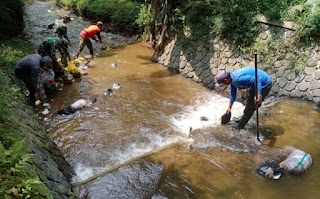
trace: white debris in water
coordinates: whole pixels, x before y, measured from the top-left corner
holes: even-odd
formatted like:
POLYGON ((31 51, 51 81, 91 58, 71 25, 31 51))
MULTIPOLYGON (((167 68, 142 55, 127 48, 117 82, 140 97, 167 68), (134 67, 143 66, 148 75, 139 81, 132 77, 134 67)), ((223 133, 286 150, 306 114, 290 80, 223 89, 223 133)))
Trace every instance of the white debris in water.
POLYGON ((92 102, 88 100, 81 99, 77 101, 72 104, 71 107, 76 109, 80 109, 84 107, 90 107, 92 104, 92 102))
POLYGON ((112 63, 111 66, 112 67, 114 68, 118 66, 117 65, 116 63, 112 63))
MULTIPOLYGON (((191 127, 192 130, 199 129, 211 126, 216 126, 220 125, 221 121, 221 117, 225 112, 228 106, 229 100, 230 99, 214 94, 211 96, 204 96, 207 98, 204 103, 197 102, 196 104, 186 107, 183 111, 172 116, 171 120, 176 131, 179 131, 186 135, 188 135, 191 127), (200 118, 204 116, 209 120, 204 122, 200 118)), ((244 107, 240 102, 234 102, 233 107, 231 111, 233 117, 239 117, 242 115, 244 107)))
POLYGON ((43 115, 47 115, 49 112, 47 108, 46 107, 42 113, 43 115))
POLYGON ((114 89, 120 89, 121 87, 119 83, 114 83, 112 87, 114 89))

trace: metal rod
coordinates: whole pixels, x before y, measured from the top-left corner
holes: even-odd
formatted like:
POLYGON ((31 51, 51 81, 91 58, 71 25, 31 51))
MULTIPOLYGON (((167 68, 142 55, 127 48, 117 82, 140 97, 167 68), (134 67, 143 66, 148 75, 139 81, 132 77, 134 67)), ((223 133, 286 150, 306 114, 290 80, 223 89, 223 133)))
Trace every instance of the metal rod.
MULTIPOLYGON (((255 94, 257 100, 258 98, 258 75, 257 60, 257 54, 255 54, 255 94)), ((257 140, 260 141, 259 136, 259 116, 258 109, 259 105, 257 103, 256 105, 256 120, 257 136, 257 140)))
MULTIPOLYGON (((80 54, 87 62, 87 64, 90 63, 91 60, 87 58, 79 52, 79 56, 80 54)), ((74 50, 76 50, 77 53, 77 49, 75 47, 71 46, 74 50)))

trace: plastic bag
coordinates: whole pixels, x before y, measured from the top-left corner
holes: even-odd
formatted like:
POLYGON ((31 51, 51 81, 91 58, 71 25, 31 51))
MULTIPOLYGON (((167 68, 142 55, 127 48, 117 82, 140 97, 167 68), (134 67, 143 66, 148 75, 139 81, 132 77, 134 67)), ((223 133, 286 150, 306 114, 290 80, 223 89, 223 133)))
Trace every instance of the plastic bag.
POLYGON ((56 82, 54 81, 55 79, 55 74, 53 70, 51 69, 47 69, 49 70, 45 70, 42 74, 42 77, 43 83, 46 89, 47 88, 51 88, 51 84, 52 85, 56 82))
POLYGON ((292 151, 286 159, 279 164, 279 166, 288 172, 298 174, 306 171, 312 164, 312 159, 310 155, 301 150, 297 149, 296 149, 292 151))
POLYGON ((72 76, 81 76, 81 73, 78 67, 76 67, 74 63, 71 61, 72 62, 68 62, 68 65, 65 69, 66 71, 72 74, 74 75, 72 76))

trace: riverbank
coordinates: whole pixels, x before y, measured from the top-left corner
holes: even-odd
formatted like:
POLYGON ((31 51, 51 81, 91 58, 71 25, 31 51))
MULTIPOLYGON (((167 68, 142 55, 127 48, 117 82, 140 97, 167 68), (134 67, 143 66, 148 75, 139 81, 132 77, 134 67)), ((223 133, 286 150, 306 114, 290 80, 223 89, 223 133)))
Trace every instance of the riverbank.
POLYGON ((13 65, 22 57, 33 52, 35 47, 26 40, 17 38, 4 41, 0 41, 0 58, 1 62, 0 77, 1 86, 0 91, 0 130, 1 128, 0 140, 0 198, 73 198, 72 188, 70 182, 73 172, 54 142, 47 133, 36 112, 28 103, 21 91, 13 74, 13 65))

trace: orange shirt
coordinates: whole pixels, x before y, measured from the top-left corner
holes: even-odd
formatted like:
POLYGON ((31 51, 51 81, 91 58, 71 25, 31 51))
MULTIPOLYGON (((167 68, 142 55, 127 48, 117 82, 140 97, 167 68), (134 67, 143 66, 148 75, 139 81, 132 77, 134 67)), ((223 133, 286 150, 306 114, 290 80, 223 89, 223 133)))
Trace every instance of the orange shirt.
POLYGON ((86 40, 90 38, 93 38, 96 34, 96 33, 100 31, 100 30, 99 26, 95 25, 91 25, 87 28, 83 29, 80 33, 81 36, 86 40))

